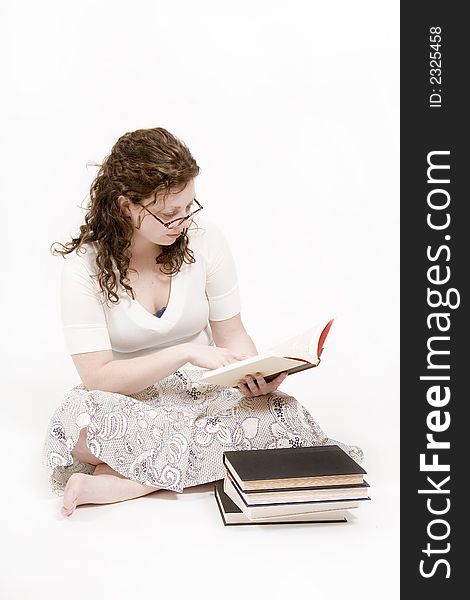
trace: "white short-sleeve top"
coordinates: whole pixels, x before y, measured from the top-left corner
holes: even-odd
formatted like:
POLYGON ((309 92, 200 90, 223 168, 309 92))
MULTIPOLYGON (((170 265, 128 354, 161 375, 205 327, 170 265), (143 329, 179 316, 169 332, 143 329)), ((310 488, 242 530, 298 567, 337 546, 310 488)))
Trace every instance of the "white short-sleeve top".
POLYGON ((114 360, 143 356, 170 346, 187 342, 214 345, 208 320, 219 321, 232 317, 240 312, 240 302, 236 268, 228 243, 220 228, 210 221, 198 218, 196 227, 188 230, 189 248, 193 251, 196 262, 190 264, 184 263, 178 273, 173 276, 169 300, 162 316, 158 317, 146 310, 138 301, 133 299, 118 282, 117 294, 120 301, 116 304, 106 301, 96 278, 91 277, 97 273, 95 243, 84 244, 78 253, 73 252, 65 256, 61 279, 61 315, 67 349, 71 355, 112 349, 114 360))

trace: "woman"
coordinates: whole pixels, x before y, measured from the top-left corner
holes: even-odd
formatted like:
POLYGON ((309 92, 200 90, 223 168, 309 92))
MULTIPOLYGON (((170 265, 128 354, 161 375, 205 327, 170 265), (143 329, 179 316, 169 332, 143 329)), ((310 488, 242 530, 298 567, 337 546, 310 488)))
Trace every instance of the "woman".
MULTIPOLYGON (((258 373, 248 374, 234 389, 197 382, 204 369, 214 369, 258 353, 242 322, 235 264, 224 236, 216 225, 200 217, 202 206, 196 198, 194 181, 200 169, 186 146, 163 128, 132 131, 119 138, 92 183, 88 209, 79 236, 53 252, 64 257, 61 287, 62 321, 67 346, 82 382, 70 391, 51 419, 44 447, 44 460, 51 473, 51 487, 63 496, 62 514, 69 516, 79 504, 118 502, 165 489, 181 492, 184 488, 224 478, 223 451, 337 443, 325 436, 306 409, 292 397, 277 390, 286 375, 282 374, 268 384, 258 373)), ((361 449, 340 444, 355 460, 362 461, 361 449)))

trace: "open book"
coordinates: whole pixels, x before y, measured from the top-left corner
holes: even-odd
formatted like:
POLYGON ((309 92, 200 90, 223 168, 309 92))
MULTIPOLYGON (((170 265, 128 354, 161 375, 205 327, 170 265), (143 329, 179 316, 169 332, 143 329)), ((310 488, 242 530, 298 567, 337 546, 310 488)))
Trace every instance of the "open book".
POLYGON ((282 372, 287 372, 288 375, 318 366, 327 336, 333 323, 333 319, 326 322, 322 322, 282 342, 259 354, 214 370, 208 370, 198 381, 229 387, 236 387, 238 382, 248 374, 259 372, 264 376, 266 382, 271 381, 282 372))

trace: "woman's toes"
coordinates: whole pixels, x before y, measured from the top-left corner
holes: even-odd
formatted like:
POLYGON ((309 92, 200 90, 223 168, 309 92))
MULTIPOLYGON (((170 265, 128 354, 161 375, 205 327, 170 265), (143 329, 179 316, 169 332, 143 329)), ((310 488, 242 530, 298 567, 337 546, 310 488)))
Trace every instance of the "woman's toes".
POLYGON ((67 483, 64 491, 63 504, 61 511, 64 516, 70 516, 73 512, 79 502, 85 483, 85 478, 90 477, 82 473, 76 473, 71 475, 67 483))
POLYGON ((67 508, 64 506, 62 506, 61 511, 62 515, 66 517, 70 516, 72 514, 76 507, 76 502, 74 502, 71 506, 67 508))

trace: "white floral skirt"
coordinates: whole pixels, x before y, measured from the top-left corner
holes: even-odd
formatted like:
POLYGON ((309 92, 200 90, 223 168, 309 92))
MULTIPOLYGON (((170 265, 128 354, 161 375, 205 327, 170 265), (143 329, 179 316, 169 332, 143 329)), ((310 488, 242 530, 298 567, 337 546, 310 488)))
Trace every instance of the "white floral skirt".
POLYGON ((95 466, 75 460, 71 453, 78 440, 81 429, 87 429, 87 444, 92 454, 127 478, 149 486, 181 492, 185 488, 224 478, 223 452, 229 450, 241 450, 337 444, 359 463, 363 461, 363 454, 360 448, 342 443, 327 437, 306 409, 295 398, 277 390, 268 394, 251 398, 245 397, 238 388, 230 388, 199 382, 199 377, 207 370, 196 369, 181 369, 137 394, 129 395, 95 390, 89 391, 81 384, 68 391, 63 402, 55 411, 49 424, 43 451, 43 464, 48 470, 51 490, 61 496, 71 473, 92 473, 95 466))

